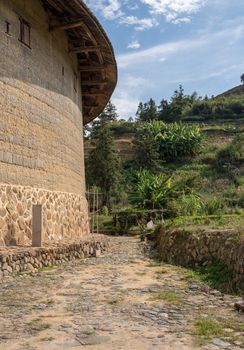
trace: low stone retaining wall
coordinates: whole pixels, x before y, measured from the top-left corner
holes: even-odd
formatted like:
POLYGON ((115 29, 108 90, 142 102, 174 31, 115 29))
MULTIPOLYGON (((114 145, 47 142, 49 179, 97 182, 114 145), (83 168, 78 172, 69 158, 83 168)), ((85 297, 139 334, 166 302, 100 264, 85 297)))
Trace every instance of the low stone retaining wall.
POLYGON ((8 276, 15 276, 24 272, 37 272, 44 267, 47 267, 61 264, 67 261, 89 257, 97 257, 107 249, 108 245, 108 241, 103 235, 95 235, 93 236, 78 242, 69 243, 56 246, 37 248, 27 248, 29 247, 2 249, 0 251, 0 280, 8 276))
POLYGON ((238 233, 233 230, 211 230, 195 232, 190 232, 186 230, 178 229, 165 229, 162 227, 159 232, 157 244, 160 256, 165 262, 186 267, 194 267, 211 265, 216 262, 223 262, 228 268, 233 275, 233 287, 244 292, 244 240, 238 233))

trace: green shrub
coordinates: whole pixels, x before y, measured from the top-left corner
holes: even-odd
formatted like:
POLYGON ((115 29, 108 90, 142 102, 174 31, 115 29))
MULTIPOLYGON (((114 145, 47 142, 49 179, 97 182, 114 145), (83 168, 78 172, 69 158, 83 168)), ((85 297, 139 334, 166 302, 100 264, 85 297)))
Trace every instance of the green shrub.
POLYGON ((202 100, 200 101, 195 101, 191 107, 190 111, 189 109, 188 112, 189 114, 193 116, 197 116, 206 117, 206 120, 211 114, 212 116, 213 110, 212 112, 212 107, 208 100, 202 100))
POLYGON ((154 175, 145 170, 143 170, 137 173, 137 178, 136 183, 134 187, 134 192, 130 193, 129 198, 130 202, 135 206, 141 209, 159 209, 163 208, 166 202, 169 198, 174 189, 171 186, 171 177, 166 177, 164 174, 154 175))
POLYGON ((136 128, 135 129, 135 124, 131 122, 127 121, 119 120, 121 121, 116 121, 110 124, 110 129, 115 137, 117 136, 117 137, 127 133, 130 134, 130 133, 134 133, 136 128))
POLYGON ((204 203, 204 210, 206 215, 214 215, 223 213, 224 204, 223 203, 221 200, 215 197, 214 197, 212 198, 211 198, 204 203))
POLYGON ((226 147, 218 152, 217 157, 217 161, 219 166, 224 167, 230 165, 237 165, 240 159, 240 154, 236 148, 233 144, 231 144, 226 147))
POLYGON ((169 200, 166 205, 166 209, 164 215, 163 215, 165 219, 171 218, 175 218, 181 215, 182 210, 181 204, 175 199, 171 199, 173 200, 169 200))
POLYGON ((217 261, 211 265, 197 269, 196 271, 203 282, 204 282, 211 286, 211 287, 223 290, 229 290, 231 285, 231 282, 233 278, 232 274, 229 269, 225 263, 220 261, 217 261))
POLYGON ((217 321, 209 319, 201 318, 197 318, 195 321, 195 329, 194 333, 197 335, 204 337, 208 339, 212 339, 215 335, 215 337, 221 337, 223 334, 223 330, 221 326, 217 321))
POLYGON ((182 216, 193 216, 201 213, 203 208, 203 203, 200 197, 194 193, 189 193, 191 194, 184 194, 179 198, 178 202, 181 208, 180 211, 182 216))
POLYGON ((152 220, 156 224, 162 223, 162 210, 151 210, 141 209, 127 208, 113 213, 113 220, 114 230, 120 234, 128 234, 130 230, 134 227, 139 231, 140 231, 141 235, 145 236, 145 234, 150 232, 150 229, 147 228, 147 223, 152 220))
POLYGON ((176 123, 166 124, 161 121, 150 121, 152 122, 143 123, 138 126, 135 138, 135 143, 143 143, 143 140, 150 140, 150 143, 156 145, 156 150, 159 154, 159 159, 163 161, 171 161, 175 160, 180 159, 187 156, 192 156, 198 153, 201 147, 202 138, 199 126, 185 124, 181 123, 176 123))
POLYGON ((184 119, 189 119, 192 115, 195 119, 197 116, 206 119, 204 120, 221 119, 229 119, 244 118, 244 95, 230 95, 232 96, 214 98, 210 99, 202 100, 197 100, 193 102, 191 106, 187 108, 184 112, 184 119))
POLYGON ((243 192, 239 194, 238 201, 237 203, 240 208, 244 209, 244 193, 243 192))
POLYGON ((172 180, 177 188, 179 190, 187 192, 193 189, 194 188, 198 188, 201 183, 202 179, 200 169, 194 170, 188 168, 184 169, 180 168, 182 169, 178 169, 173 173, 172 180))
POLYGON ((109 215, 109 211, 107 206, 103 206, 101 210, 101 214, 104 216, 108 216, 109 215))
POLYGON ((147 220, 151 219, 150 218, 150 213, 146 210, 142 210, 130 208, 128 208, 114 213, 113 217, 114 227, 116 231, 117 232, 122 235, 123 234, 128 234, 130 229, 134 226, 136 226, 141 229, 142 232, 146 226, 147 220))
MULTIPOLYGON (((217 166, 218 167, 220 171, 224 171, 229 172, 235 168, 236 168, 242 165, 244 158, 244 133, 235 138, 232 142, 232 143, 227 146, 219 151, 216 156, 217 166)), ((243 168, 242 166, 242 170, 243 172, 243 168)))

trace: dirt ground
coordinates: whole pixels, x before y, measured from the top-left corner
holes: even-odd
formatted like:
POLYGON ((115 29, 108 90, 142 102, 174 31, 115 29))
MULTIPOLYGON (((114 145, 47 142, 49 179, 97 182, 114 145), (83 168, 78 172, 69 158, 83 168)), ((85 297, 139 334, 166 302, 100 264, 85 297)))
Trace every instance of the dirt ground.
POLYGON ((25 274, 14 279, 9 279, 0 284, 0 350, 59 350, 63 349, 120 350, 179 350, 217 350, 222 349, 239 350, 244 348, 244 314, 238 314, 232 306, 238 297, 223 294, 207 287, 192 279, 183 269, 169 265, 157 263, 144 254, 144 246, 138 238, 118 237, 111 237, 109 250, 104 256, 68 263, 58 267, 46 269, 33 276, 25 274), (215 323, 207 325, 211 334, 203 334, 205 321, 215 323))

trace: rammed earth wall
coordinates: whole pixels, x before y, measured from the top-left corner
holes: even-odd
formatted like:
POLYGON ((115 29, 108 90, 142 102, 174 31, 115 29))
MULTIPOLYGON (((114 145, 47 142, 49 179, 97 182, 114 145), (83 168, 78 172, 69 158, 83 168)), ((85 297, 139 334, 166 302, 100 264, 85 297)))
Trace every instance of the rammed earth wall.
POLYGON ((217 261, 222 262, 227 265, 228 268, 233 275, 233 287, 240 290, 244 290, 244 239, 241 238, 240 234, 232 230, 213 230, 194 232, 189 232, 186 230, 181 230, 177 229, 167 230, 162 227, 160 230, 157 244, 161 258, 166 262, 187 267, 193 267, 211 265, 217 261))
POLYGON ((64 31, 50 32, 49 27, 49 20, 41 0, 9 0, 0 2, 0 161, 0 245, 30 244, 31 240, 31 216, 33 204, 43 204, 43 228, 46 241, 57 241, 61 239, 73 239, 88 233, 87 208, 85 197, 85 183, 82 126, 83 122, 80 78, 77 69, 78 63, 76 55, 68 52, 68 39, 64 31), (31 28, 30 34, 31 48, 20 42, 20 17, 28 22, 31 28), (76 75, 78 80, 76 89, 74 83, 76 75), (9 22, 9 33, 6 26, 9 22))
POLYGON ((25 245, 31 244, 32 238, 32 208, 33 204, 41 204, 43 213, 43 226, 44 242, 56 242, 54 241, 79 239, 85 233, 89 233, 89 227, 87 209, 87 201, 83 196, 65 192, 58 192, 28 187, 0 184, 0 245, 25 245))
POLYGON ((78 64, 76 55, 68 52, 68 39, 64 31, 53 32, 49 31, 49 21, 41 0, 9 0, 0 2, 0 152, 0 182, 42 188, 49 190, 84 194, 85 188, 83 142, 83 135, 82 128, 83 122, 80 80, 77 68, 78 64), (31 49, 20 42, 20 16, 31 25, 31 49), (74 74, 78 76, 77 89, 74 88, 74 74), (6 33, 6 21, 10 23, 10 34, 6 33))

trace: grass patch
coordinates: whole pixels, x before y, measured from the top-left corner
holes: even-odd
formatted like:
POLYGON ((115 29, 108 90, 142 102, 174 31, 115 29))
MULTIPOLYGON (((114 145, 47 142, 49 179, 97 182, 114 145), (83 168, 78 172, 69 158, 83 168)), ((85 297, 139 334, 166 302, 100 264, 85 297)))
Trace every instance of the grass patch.
POLYGON ((123 302, 124 298, 121 296, 119 297, 115 298, 117 297, 108 300, 108 304, 115 306, 118 305, 123 302))
POLYGON ((199 276, 203 282, 207 283, 209 285, 214 288, 221 289, 230 289, 231 283, 233 277, 226 265, 222 262, 216 262, 216 263, 210 266, 204 267, 199 269, 198 272, 199 276))
POLYGON ((55 268, 57 268, 57 266, 53 265, 51 266, 45 266, 39 269, 38 268, 38 272, 48 272, 54 269, 55 268))
POLYGON ((191 216, 180 216, 174 219, 170 219, 166 220, 166 226, 171 227, 173 226, 181 229, 187 228, 191 232, 198 230, 213 229, 217 229, 221 228, 226 229, 228 228, 235 229, 240 232, 243 231, 244 219, 244 214, 229 214, 225 215, 213 215, 191 216))
POLYGON ((0 293, 0 305, 2 305, 15 308, 25 308, 30 307, 30 305, 32 301, 31 297, 29 298, 25 297, 21 294, 17 294, 19 293, 15 291, 5 291, 0 293))
POLYGON ((232 283, 233 277, 227 266, 222 262, 217 262, 209 266, 203 267, 196 269, 188 269, 184 268, 182 269, 185 275, 185 278, 190 281, 194 280, 199 283, 206 284, 212 288, 218 289, 222 291, 228 290, 230 292, 235 292, 232 287, 232 283))
POLYGON ((214 320, 207 319, 203 318, 197 318, 194 323, 194 334, 203 337, 207 339, 211 339, 214 337, 219 337, 223 336, 223 329, 220 323, 214 320))
POLYGON ((136 272, 136 275, 141 276, 147 275, 146 274, 146 272, 136 272))
POLYGON ((159 291, 161 292, 153 293, 155 294, 151 296, 149 300, 151 301, 155 301, 162 300, 166 302, 166 303, 175 304, 180 304, 182 303, 182 299, 181 298, 176 292, 172 291, 159 291))
POLYGON ((162 266, 162 263, 159 261, 156 261, 152 262, 145 266, 150 268, 153 267, 158 267, 162 266))
POLYGON ((163 274, 167 274, 169 272, 165 269, 162 269, 158 271, 155 271, 155 274, 159 275, 163 274))
POLYGON ((41 318, 37 318, 27 323, 28 332, 29 331, 40 332, 47 329, 51 328, 51 325, 47 323, 42 322, 42 320, 41 318))
POLYGON ((55 338, 51 336, 49 337, 45 337, 41 338, 41 341, 45 342, 49 342, 55 340, 55 338))
POLYGON ((200 274, 196 271, 191 269, 183 268, 181 268, 182 271, 183 269, 185 279, 189 281, 195 281, 199 283, 203 283, 202 278, 201 280, 201 275, 198 275, 200 274))
MULTIPOLYGON (((222 324, 224 328, 229 328, 234 330, 232 331, 239 332, 243 332, 244 334, 244 324, 234 319, 227 319, 229 320, 224 320, 222 323, 222 324)), ((244 339, 244 335, 243 333, 243 337, 244 339)))
MULTIPOLYGON (((98 227, 99 231, 106 232, 114 232, 113 217, 108 215, 99 215, 98 218, 98 227)), ((94 229, 97 230, 97 223, 95 219, 95 225, 94 229)))

